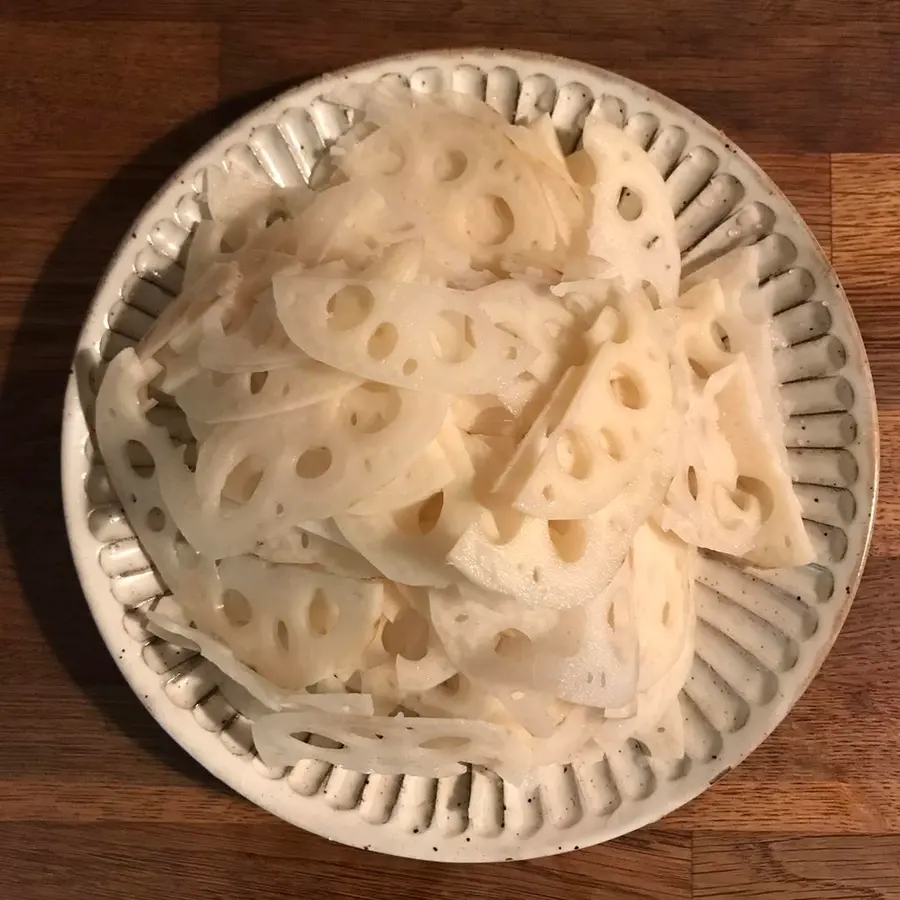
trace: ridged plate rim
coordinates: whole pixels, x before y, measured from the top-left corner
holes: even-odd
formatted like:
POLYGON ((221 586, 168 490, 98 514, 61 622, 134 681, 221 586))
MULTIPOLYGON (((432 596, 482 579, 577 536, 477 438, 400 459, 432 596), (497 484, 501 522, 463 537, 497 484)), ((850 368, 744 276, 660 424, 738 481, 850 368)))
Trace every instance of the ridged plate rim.
POLYGON ((705 143, 715 142, 751 174, 756 183, 786 210, 790 226, 799 229, 817 267, 816 275, 829 281, 857 368, 855 415, 861 424, 856 441, 862 491, 868 499, 851 524, 853 552, 834 566, 834 590, 840 592, 827 635, 814 635, 815 654, 784 675, 790 690, 780 690, 752 734, 728 745, 728 750, 640 800, 624 800, 611 816, 583 816, 570 827, 553 829, 542 826, 530 836, 520 838, 505 827, 498 836, 473 835, 470 828, 457 835, 440 835, 434 828, 414 834, 391 821, 375 824, 364 820, 356 810, 338 811, 325 804, 320 793, 306 798, 292 791, 286 779, 271 778, 225 747, 219 735, 202 729, 190 709, 178 708, 163 691, 160 675, 150 670, 141 655, 141 645, 128 634, 123 623, 123 609, 98 561, 100 544, 88 528, 85 481, 90 467, 84 450, 88 429, 77 372, 70 377, 64 403, 61 465, 64 511, 73 556, 88 604, 107 647, 135 694, 166 731, 211 773, 256 804, 305 829, 346 844, 396 855, 444 861, 473 862, 544 856, 604 841, 651 823, 689 801, 751 753, 787 715, 822 664, 840 630, 857 589, 871 541, 878 480, 879 454, 874 390, 862 340, 845 295, 818 242, 786 198, 755 163, 712 126, 673 101, 641 85, 591 65, 548 55, 508 50, 475 49, 435 51, 387 57, 337 71, 284 92, 232 124, 187 162, 150 201, 112 259, 85 322, 75 353, 97 346, 129 262, 146 242, 153 223, 173 211, 176 199, 188 190, 192 173, 213 161, 254 126, 274 121, 271 112, 288 106, 305 106, 340 81, 356 78, 370 80, 385 73, 435 66, 449 71, 453 66, 470 65, 487 70, 502 66, 514 69, 523 80, 525 75, 543 71, 560 84, 580 80, 593 81, 618 95, 637 98, 649 108, 661 110, 691 132, 700 132, 705 143))

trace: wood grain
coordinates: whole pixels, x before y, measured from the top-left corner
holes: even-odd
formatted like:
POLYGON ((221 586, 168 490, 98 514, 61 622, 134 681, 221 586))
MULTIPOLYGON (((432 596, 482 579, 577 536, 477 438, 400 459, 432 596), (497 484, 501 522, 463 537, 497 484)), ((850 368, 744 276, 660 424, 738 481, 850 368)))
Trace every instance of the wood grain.
POLYGON ((140 900, 170 895, 204 898, 314 896, 366 900, 408 895, 437 898, 757 898, 843 900, 900 897, 900 683, 900 202, 900 3, 881 0, 690 0, 541 4, 534 0, 337 1, 319 6, 284 0, 157 0, 124 6, 116 0, 4 0, 0 5, 0 474, 0 768, 0 897, 21 900, 140 900), (87 612, 69 556, 58 497, 59 411, 72 348, 91 294, 116 246, 145 202, 180 163, 234 118, 291 83, 381 54, 464 45, 503 45, 566 55, 618 70, 674 97, 722 128, 756 159, 799 209, 832 259, 851 299, 870 354, 881 411, 883 477, 872 559, 845 629, 822 671, 790 716, 752 756, 697 800, 651 828, 598 848, 536 862, 453 868, 381 857, 334 845, 279 822, 219 784, 165 735, 124 685, 87 612))

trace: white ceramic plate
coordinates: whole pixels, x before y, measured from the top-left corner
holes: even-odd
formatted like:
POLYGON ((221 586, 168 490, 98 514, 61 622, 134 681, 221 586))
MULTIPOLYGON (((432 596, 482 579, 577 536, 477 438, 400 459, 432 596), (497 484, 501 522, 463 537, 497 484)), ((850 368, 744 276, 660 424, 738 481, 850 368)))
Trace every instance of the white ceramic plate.
POLYGON ((99 290, 85 324, 65 402, 62 459, 64 502, 71 545, 86 597, 107 645, 131 686, 160 724, 210 771, 249 799, 298 826, 348 844, 399 855, 451 861, 483 861, 542 856, 606 840, 654 821, 700 794, 719 775, 738 764, 782 720, 821 665, 843 622, 860 578, 870 537, 877 479, 878 443, 873 388, 861 339, 845 296, 820 247, 789 202, 752 162, 712 127, 662 96, 602 70, 560 59, 514 52, 473 51, 423 54, 382 60, 338 73, 288 92, 236 123, 191 160, 148 206, 120 248, 99 290), (522 790, 481 772, 447 779, 363 775, 309 760, 287 772, 267 769, 254 754, 248 721, 220 692, 210 663, 148 635, 140 612, 162 590, 123 515, 91 443, 92 406, 104 362, 135 341, 176 290, 181 274, 178 257, 202 211, 196 193, 203 167, 236 157, 261 168, 278 184, 295 183, 307 176, 324 147, 348 125, 340 111, 317 99, 338 81, 368 82, 384 76, 407 79, 414 89, 428 91, 448 86, 484 98, 511 117, 537 107, 551 112, 565 148, 573 149, 586 113, 595 103, 647 147, 666 176, 686 265, 710 257, 742 241, 760 241, 778 327, 789 346, 778 354, 784 398, 792 414, 787 430, 794 479, 819 557, 815 565, 754 575, 709 557, 702 562, 696 660, 680 699, 686 723, 687 756, 675 766, 652 763, 633 742, 600 764, 548 767, 537 787, 522 790))

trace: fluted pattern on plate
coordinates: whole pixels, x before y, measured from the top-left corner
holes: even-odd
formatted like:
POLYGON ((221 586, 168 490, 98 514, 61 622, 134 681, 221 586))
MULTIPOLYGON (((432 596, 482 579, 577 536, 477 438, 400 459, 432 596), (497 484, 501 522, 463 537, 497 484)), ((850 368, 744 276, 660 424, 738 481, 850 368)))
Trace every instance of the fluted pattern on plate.
MULTIPOLYGON (((791 469, 818 561, 801 569, 759 572, 711 554, 702 559, 697 590, 699 618, 695 661, 679 700, 685 724, 686 759, 666 764, 648 759, 641 745, 629 741, 602 761, 547 768, 533 784, 517 788, 478 768, 459 777, 436 779, 358 774, 318 761, 304 761, 289 771, 267 769, 254 755, 248 719, 221 694, 211 664, 148 633, 143 613, 164 590, 129 527, 91 438, 84 449, 91 466, 85 482, 89 527, 99 544, 98 561, 123 609, 125 631, 141 648, 141 657, 171 702, 190 711, 200 728, 219 734, 224 746, 262 778, 283 779, 298 800, 375 825, 389 823, 411 840, 426 833, 443 839, 492 841, 507 833, 523 841, 542 832, 574 832, 589 819, 601 823, 583 843, 620 832, 648 818, 648 801, 660 793, 668 809, 699 793, 716 774, 750 749, 740 734, 789 693, 791 673, 817 665, 808 647, 824 621, 840 621, 833 607, 839 584, 841 604, 850 595, 865 540, 852 542, 857 559, 847 560, 850 529, 863 530, 871 498, 863 494, 856 415, 857 390, 866 384, 863 360, 848 357, 854 332, 845 320, 837 329, 831 304, 840 296, 807 234, 791 218, 782 201, 721 138, 667 103, 600 73, 586 71, 584 81, 558 79, 537 70, 518 75, 511 66, 452 64, 449 58, 421 69, 405 64, 385 76, 426 94, 449 87, 482 98, 507 118, 523 121, 548 112, 567 152, 577 147, 585 117, 594 108, 644 146, 665 179, 687 272, 734 247, 757 242, 761 251, 762 301, 770 305, 783 346, 775 358, 789 419, 785 430, 791 469), (680 793, 670 787, 680 781, 691 782, 680 793)), ((95 393, 106 364, 122 348, 133 345, 179 288, 191 229, 204 215, 202 167, 190 179, 166 216, 145 226, 128 275, 107 315, 105 332, 95 345, 89 386, 95 393)), ((222 151, 218 164, 251 167, 281 186, 308 179, 328 146, 349 127, 348 113, 320 97, 301 105, 288 97, 272 105, 222 151)), ((90 428, 91 398, 82 401, 90 428)))

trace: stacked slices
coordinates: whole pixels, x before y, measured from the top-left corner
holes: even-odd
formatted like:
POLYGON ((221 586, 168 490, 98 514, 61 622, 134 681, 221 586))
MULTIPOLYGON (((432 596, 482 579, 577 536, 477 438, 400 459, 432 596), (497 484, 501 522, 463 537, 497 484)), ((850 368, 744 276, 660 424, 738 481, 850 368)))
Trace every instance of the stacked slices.
POLYGON ((787 469, 768 312, 760 301, 755 248, 742 248, 683 280, 674 221, 662 178, 640 146, 594 112, 587 120, 581 149, 564 158, 548 118, 512 125, 484 105, 453 94, 425 97, 376 85, 337 96, 354 123, 313 174, 317 188, 279 189, 236 167, 208 170, 206 199, 211 217, 196 228, 186 260, 183 288, 138 346, 112 360, 97 399, 97 435, 111 479, 142 545, 171 591, 149 616, 158 635, 199 650, 248 697, 259 754, 274 766, 314 757, 366 772, 448 775, 476 763, 518 781, 539 765, 605 754, 633 737, 662 759, 684 754, 678 697, 694 656, 693 560, 698 547, 739 556, 758 566, 797 565, 813 559, 787 469))

